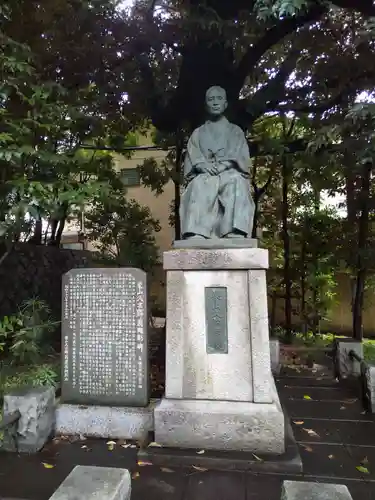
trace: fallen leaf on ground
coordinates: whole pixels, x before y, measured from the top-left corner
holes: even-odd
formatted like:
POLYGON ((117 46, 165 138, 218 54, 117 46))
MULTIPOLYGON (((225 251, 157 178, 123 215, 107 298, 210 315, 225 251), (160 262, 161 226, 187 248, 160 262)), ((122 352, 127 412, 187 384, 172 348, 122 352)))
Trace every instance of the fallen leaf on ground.
POLYGON ((128 444, 122 444, 121 447, 126 448, 128 448, 132 446, 129 442, 128 444))
POLYGON ((134 472, 132 475, 132 479, 138 479, 136 478, 140 477, 140 473, 138 472, 134 472))
POLYGON ((162 448, 162 445, 161 445, 156 442, 152 442, 147 446, 150 447, 155 447, 162 448))
POLYGON ((346 407, 345 406, 341 406, 340 409, 341 410, 346 410, 346 407))
POLYGON ((304 423, 304 421, 294 421, 292 422, 296 425, 303 425, 304 423))
POLYGON ((196 454, 199 454, 200 455, 205 453, 205 450, 201 450, 196 452, 198 453, 196 454))
POLYGON ((153 464, 151 462, 143 461, 139 461, 137 462, 138 466, 152 466, 153 464))
POLYGON ((334 455, 329 455, 328 458, 332 460, 333 459, 335 458, 334 455))
POLYGON ((49 469, 51 469, 55 467, 54 465, 46 463, 42 463, 42 466, 43 464, 44 468, 49 469))
POLYGON ((303 399, 308 400, 312 400, 312 399, 309 395, 305 395, 304 394, 303 399))
POLYGON ((208 469, 203 468, 196 466, 193 465, 192 468, 200 472, 204 472, 208 470, 208 469))
POLYGON ((313 450, 310 446, 306 445, 302 444, 304 445, 302 445, 305 450, 305 451, 309 452, 313 452, 313 450))
POLYGON ((319 437, 319 435, 312 429, 303 428, 304 431, 308 433, 309 436, 315 437, 319 437))
POLYGON ((356 469, 360 472, 365 474, 369 474, 369 470, 366 467, 362 466, 357 466, 356 469))
POLYGON ((168 473, 173 473, 174 471, 168 468, 161 467, 163 468, 159 469, 163 472, 168 473))
POLYGON ((262 462, 263 462, 263 459, 257 456, 256 454, 252 453, 253 456, 257 461, 262 462))
POLYGON ((116 446, 116 442, 112 441, 109 441, 106 443, 108 447, 109 452, 110 451, 114 450, 115 446, 116 446))

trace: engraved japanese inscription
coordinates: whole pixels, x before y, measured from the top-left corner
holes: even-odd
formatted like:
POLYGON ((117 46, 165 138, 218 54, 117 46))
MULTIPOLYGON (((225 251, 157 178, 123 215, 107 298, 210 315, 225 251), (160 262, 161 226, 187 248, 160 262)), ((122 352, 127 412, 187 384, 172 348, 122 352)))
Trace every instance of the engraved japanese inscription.
POLYGON ((227 354, 228 352, 227 310, 227 291, 226 287, 205 287, 205 307, 206 329, 206 352, 210 354, 217 353, 227 354))
POLYGON ((147 290, 146 275, 142 270, 130 268, 106 269, 92 269, 74 269, 63 276, 62 333, 63 358, 62 375, 62 400, 67 403, 127 406, 146 406, 149 402, 149 380, 147 326, 147 290))

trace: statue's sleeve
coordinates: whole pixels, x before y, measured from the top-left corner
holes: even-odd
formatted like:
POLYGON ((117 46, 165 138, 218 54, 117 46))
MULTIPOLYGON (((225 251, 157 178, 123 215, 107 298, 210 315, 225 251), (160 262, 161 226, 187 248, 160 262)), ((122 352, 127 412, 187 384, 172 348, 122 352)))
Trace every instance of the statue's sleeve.
POLYGON ((185 155, 184 164, 184 178, 185 182, 189 182, 190 179, 196 175, 195 168, 198 164, 204 164, 207 162, 201 150, 199 143, 199 134, 198 130, 195 130, 189 139, 187 146, 187 150, 185 155))
POLYGON ((247 141, 245 136, 243 132, 239 127, 235 126, 233 133, 233 140, 231 141, 231 145, 228 156, 228 159, 236 164, 239 170, 246 175, 250 175, 251 161, 249 149, 247 141))

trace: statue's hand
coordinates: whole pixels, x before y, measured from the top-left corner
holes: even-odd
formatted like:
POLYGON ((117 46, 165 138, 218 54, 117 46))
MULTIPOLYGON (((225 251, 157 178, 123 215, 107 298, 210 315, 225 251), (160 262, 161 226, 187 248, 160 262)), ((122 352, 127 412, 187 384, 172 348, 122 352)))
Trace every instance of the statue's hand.
POLYGON ((221 165, 223 165, 225 170, 230 170, 228 169, 234 168, 235 165, 233 161, 227 160, 228 161, 223 161, 222 160, 221 165))
POLYGON ((208 173, 211 175, 216 175, 218 174, 218 170, 216 165, 213 163, 208 163, 204 164, 201 164, 196 166, 195 169, 198 173, 208 173))

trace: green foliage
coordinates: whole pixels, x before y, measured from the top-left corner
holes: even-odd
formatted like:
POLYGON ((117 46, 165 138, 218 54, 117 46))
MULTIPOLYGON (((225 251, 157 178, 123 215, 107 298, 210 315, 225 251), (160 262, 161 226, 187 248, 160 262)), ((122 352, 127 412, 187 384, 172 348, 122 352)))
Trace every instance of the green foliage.
POLYGON ((0 238, 10 244, 22 236, 27 237, 40 221, 64 221, 82 212, 82 206, 108 198, 116 177, 112 160, 108 154, 81 151, 81 145, 122 147, 136 143, 136 135, 130 132, 133 123, 122 114, 124 91, 121 74, 117 68, 119 56, 115 38, 117 19, 114 3, 110 0, 98 3, 82 1, 73 3, 43 2, 30 12, 27 2, 7 3, 0 14, 0 71, 3 79, 0 85, 0 167, 0 238), (108 64, 113 67, 108 72, 108 64))
POLYGON ((375 340, 368 339, 364 339, 363 344, 364 356, 364 360, 374 365, 375 363, 375 340))
POLYGON ((112 201, 105 204, 95 205, 86 215, 87 220, 86 225, 87 237, 98 244, 99 257, 104 258, 117 265, 122 266, 138 267, 146 271, 152 272, 155 264, 159 262, 158 251, 155 239, 155 232, 160 231, 160 223, 153 218, 149 208, 138 204, 135 200, 127 200, 121 193, 116 195, 112 201))
POLYGON ((291 16, 297 14, 309 4, 309 0, 257 0, 255 3, 254 9, 257 15, 260 20, 265 20, 273 16, 277 17, 286 16, 291 16))
POLYGON ((9 371, 5 370, 6 375, 0 378, 0 394, 8 392, 16 388, 29 386, 33 387, 44 386, 48 386, 57 387, 60 381, 60 366, 55 363, 46 363, 44 364, 31 366, 24 370, 15 372, 10 370, 9 371))
POLYGON ((39 361, 45 350, 45 346, 43 344, 46 334, 52 333, 60 323, 51 319, 49 306, 46 303, 37 299, 31 299, 24 302, 17 313, 12 316, 5 316, 0 323, 0 351, 3 357, 14 364, 24 364, 35 363, 39 361))

